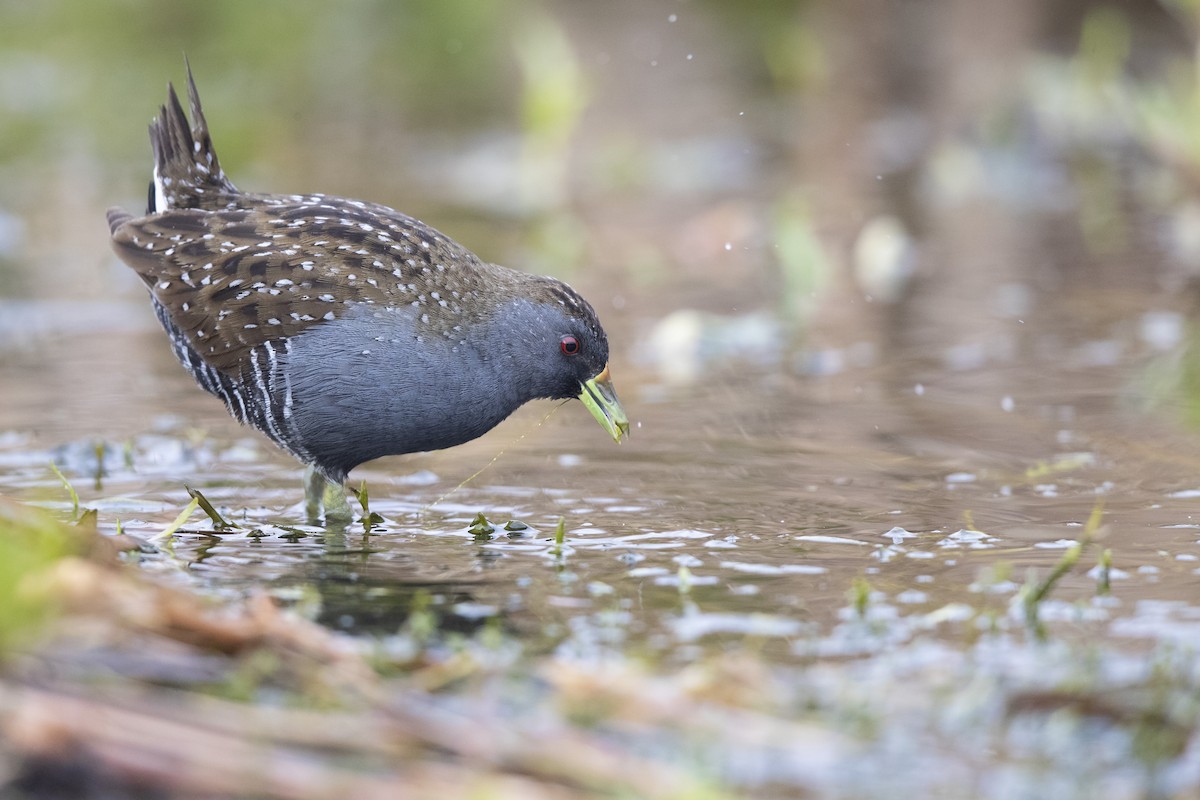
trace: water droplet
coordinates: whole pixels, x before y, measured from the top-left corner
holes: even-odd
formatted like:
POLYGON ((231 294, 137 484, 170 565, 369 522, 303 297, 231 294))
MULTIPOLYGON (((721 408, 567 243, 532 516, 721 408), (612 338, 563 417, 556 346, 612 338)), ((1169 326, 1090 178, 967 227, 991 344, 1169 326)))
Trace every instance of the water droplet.
POLYGON ((668 22, 672 23, 676 22, 678 18, 677 14, 672 13, 668 17, 668 22))

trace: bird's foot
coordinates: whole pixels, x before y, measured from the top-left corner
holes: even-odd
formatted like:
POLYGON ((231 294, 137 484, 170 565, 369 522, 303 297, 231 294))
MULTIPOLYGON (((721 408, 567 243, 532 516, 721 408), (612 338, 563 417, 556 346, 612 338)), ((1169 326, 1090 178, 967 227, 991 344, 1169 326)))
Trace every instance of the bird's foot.
POLYGON ((305 473, 305 507, 308 520, 311 524, 339 525, 343 526, 353 520, 353 513, 347 498, 345 488, 339 484, 328 480, 310 465, 305 473))

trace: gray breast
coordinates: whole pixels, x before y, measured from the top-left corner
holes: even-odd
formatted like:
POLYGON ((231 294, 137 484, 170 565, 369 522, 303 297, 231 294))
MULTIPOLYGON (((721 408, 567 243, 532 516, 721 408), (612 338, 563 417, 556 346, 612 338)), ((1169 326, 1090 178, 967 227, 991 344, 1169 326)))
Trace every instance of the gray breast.
POLYGON ((303 448, 335 478, 368 460, 384 456, 451 447, 477 437, 494 427, 528 398, 504 375, 503 367, 486 357, 487 343, 460 332, 440 333, 423 323, 416 309, 361 306, 333 324, 318 325, 290 339, 287 353, 279 365, 290 393, 288 414, 303 448))

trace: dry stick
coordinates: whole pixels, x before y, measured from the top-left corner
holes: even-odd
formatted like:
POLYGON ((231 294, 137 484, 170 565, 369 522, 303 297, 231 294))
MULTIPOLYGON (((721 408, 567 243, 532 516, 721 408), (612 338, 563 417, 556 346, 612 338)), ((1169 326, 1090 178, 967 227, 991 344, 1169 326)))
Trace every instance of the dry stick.
POLYGON ((0 685, 0 730, 4 730, 6 744, 22 754, 69 760, 78 747, 110 774, 141 785, 149 784, 179 792, 221 796, 259 796, 284 800, 390 800, 403 785, 405 798, 437 798, 467 796, 469 788, 498 783, 505 791, 502 797, 555 798, 566 795, 531 779, 490 773, 471 767, 445 766, 397 759, 404 752, 393 725, 372 725, 360 715, 338 715, 338 726, 328 726, 328 715, 309 712, 282 712, 268 729, 244 726, 248 719, 246 707, 231 703, 200 709, 173 700, 168 703, 144 702, 142 709, 131 709, 78 697, 28 689, 6 689, 0 685), (312 751, 313 746, 328 751, 375 755, 382 763, 374 767, 348 767, 312 751), (303 747, 289 747, 273 738, 284 727, 292 737, 298 728, 305 728, 303 747), (187 722, 170 718, 182 711, 191 715, 187 722), (222 717, 215 729, 195 724, 212 721, 222 717), (346 736, 355 746, 347 748, 341 738, 346 736))
POLYGON ((412 771, 425 769, 421 748, 434 748, 459 759, 442 776, 467 784, 485 777, 522 785, 536 797, 546 789, 540 781, 609 789, 622 784, 643 797, 684 797, 697 783, 682 771, 641 758, 597 737, 542 717, 527 727, 496 716, 463 715, 434 706, 423 693, 402 692, 392 696, 382 712, 338 713, 256 708, 213 698, 197 698, 184 692, 128 693, 101 701, 49 691, 0 685, 0 727, 7 745, 22 754, 59 757, 79 746, 118 776, 187 791, 222 795, 247 793, 289 800, 346 797, 363 798, 386 797, 378 791, 412 771), (373 775, 371 765, 355 770, 327 763, 347 755, 379 758, 391 767, 373 775), (555 743, 553 757, 527 743, 549 729, 555 743), (525 776, 497 774, 517 770, 525 776))

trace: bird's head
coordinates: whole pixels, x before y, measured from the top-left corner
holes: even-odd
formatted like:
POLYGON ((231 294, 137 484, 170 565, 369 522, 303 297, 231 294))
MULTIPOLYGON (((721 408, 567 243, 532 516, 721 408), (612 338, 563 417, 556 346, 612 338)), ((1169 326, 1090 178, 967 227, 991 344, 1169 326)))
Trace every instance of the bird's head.
POLYGON ((505 309, 505 354, 520 368, 514 371, 528 381, 524 388, 529 398, 569 399, 577 397, 618 444, 629 432, 629 423, 611 381, 609 369, 609 346, 607 336, 590 304, 566 284, 551 278, 538 278, 537 289, 511 304, 505 309))

